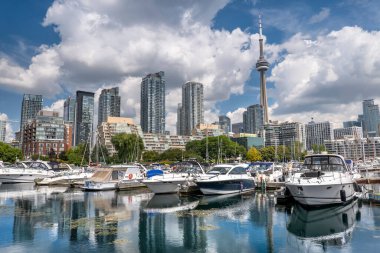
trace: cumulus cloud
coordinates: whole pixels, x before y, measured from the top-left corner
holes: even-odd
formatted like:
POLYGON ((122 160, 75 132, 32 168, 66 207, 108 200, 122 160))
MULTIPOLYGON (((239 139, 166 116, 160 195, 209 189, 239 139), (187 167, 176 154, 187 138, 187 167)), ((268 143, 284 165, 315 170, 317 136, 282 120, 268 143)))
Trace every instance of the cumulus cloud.
POLYGON ((63 99, 59 99, 61 100, 58 100, 54 102, 49 106, 46 106, 42 109, 50 111, 58 112, 61 117, 63 117, 64 105, 65 100, 63 99))
POLYGON ((322 8, 322 9, 319 13, 314 15, 309 19, 309 23, 312 24, 318 23, 324 20, 329 17, 330 13, 330 9, 328 8, 322 8))
POLYGON ((226 115, 226 116, 230 118, 232 124, 233 123, 238 123, 243 122, 243 114, 245 110, 246 112, 246 108, 239 108, 233 111, 228 112, 226 115))
POLYGON ((380 41, 380 32, 376 31, 370 32, 357 27, 345 27, 340 30, 331 32, 325 35, 320 36, 313 40, 302 35, 298 34, 294 36, 287 42, 281 45, 282 49, 287 52, 282 61, 273 67, 269 80, 275 84, 275 88, 270 91, 276 102, 272 109, 273 118, 287 118, 308 120, 316 114, 321 120, 342 121, 352 119, 353 115, 361 114, 361 108, 360 104, 363 99, 373 98, 380 102, 380 96, 378 89, 380 82, 380 41))
POLYGON ((122 113, 135 118, 139 123, 139 93, 141 78, 149 73, 164 71, 167 85, 167 127, 174 132, 176 120, 171 115, 176 113, 177 103, 181 101, 181 86, 187 81, 203 82, 206 105, 206 121, 211 122, 217 115, 214 102, 228 99, 231 94, 241 94, 257 55, 257 46, 250 45, 257 42, 257 35, 251 35, 238 28, 232 31, 211 29, 212 21, 218 11, 226 5, 229 0, 213 1, 183 1, 179 2, 146 0, 142 1, 127 1, 115 0, 111 1, 63 0, 54 2, 47 12, 43 25, 53 26, 61 39, 59 45, 41 46, 39 54, 33 57, 31 65, 25 69, 4 58, 0 58, 0 84, 24 92, 29 89, 44 95, 54 96, 63 91, 74 94, 77 89, 95 91, 104 87, 119 86, 123 100, 122 113))

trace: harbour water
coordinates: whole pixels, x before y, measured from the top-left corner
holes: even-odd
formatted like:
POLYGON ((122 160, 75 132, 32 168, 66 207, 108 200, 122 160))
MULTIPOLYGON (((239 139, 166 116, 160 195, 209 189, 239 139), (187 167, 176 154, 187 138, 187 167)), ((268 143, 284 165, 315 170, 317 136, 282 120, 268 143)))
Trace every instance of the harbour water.
POLYGON ((31 184, 0 185, 0 252, 138 252, 324 252, 378 252, 380 245, 380 205, 355 201, 349 205, 307 210, 297 205, 284 206, 276 204, 273 194, 256 192, 248 195, 224 196, 182 197, 175 195, 154 195, 146 190, 119 192, 110 191, 102 192, 84 192, 64 187, 36 187, 31 184))

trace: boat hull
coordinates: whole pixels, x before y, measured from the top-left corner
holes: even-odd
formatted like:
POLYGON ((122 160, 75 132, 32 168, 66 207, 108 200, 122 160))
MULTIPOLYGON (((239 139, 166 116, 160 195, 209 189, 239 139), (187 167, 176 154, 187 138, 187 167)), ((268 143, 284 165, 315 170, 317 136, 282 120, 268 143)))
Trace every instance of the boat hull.
POLYGON ((255 189, 255 184, 253 179, 226 179, 228 180, 202 181, 198 181, 197 184, 203 194, 208 195, 219 195, 228 194, 241 193, 245 192, 252 191, 255 189))
POLYGON ((16 173, 14 174, 4 174, 0 175, 0 183, 5 183, 3 184, 12 183, 34 183, 36 179, 48 177, 48 175, 35 174, 31 173, 16 173))
POLYGON ((112 190, 116 190, 117 188, 117 182, 99 182, 89 181, 85 181, 84 185, 81 188, 86 191, 99 191, 112 190))
POLYGON ((153 193, 157 194, 176 193, 178 192, 181 187, 181 185, 185 185, 187 182, 187 180, 181 179, 174 179, 170 180, 145 180, 141 182, 146 185, 153 193))
POLYGON ((348 202, 352 200, 357 196, 353 181, 348 183, 336 184, 299 184, 287 183, 286 186, 289 190, 295 201, 303 205, 310 206, 318 206, 336 204, 340 204, 348 202))

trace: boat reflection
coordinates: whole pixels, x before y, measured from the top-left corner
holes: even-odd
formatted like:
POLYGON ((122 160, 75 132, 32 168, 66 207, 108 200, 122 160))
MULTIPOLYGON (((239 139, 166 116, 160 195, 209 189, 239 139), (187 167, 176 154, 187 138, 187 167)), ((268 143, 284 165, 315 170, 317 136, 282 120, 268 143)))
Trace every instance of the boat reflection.
POLYGON ((155 194, 149 201, 144 209, 145 212, 150 213, 169 213, 173 212, 189 210, 193 209, 198 206, 199 202, 197 198, 189 196, 190 197, 181 197, 177 194, 163 194, 157 195, 155 194))
POLYGON ((290 232, 290 236, 294 236, 295 241, 302 242, 300 244, 308 247, 319 246, 325 247, 328 245, 343 245, 350 241, 352 237, 352 233, 356 222, 360 220, 361 214, 359 210, 357 201, 354 201, 349 204, 342 206, 334 206, 326 208, 314 209, 308 210, 299 205, 295 205, 293 208, 290 220, 287 226, 288 231, 290 232), (304 242, 310 242, 309 244, 304 242))

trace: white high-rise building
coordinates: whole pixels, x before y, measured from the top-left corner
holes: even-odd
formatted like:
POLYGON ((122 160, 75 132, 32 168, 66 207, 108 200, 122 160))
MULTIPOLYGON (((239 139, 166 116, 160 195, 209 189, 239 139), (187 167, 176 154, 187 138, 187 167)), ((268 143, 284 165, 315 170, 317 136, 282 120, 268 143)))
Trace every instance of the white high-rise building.
POLYGON ((152 133, 165 134, 165 85, 164 72, 160 70, 160 72, 148 75, 142 79, 141 86, 141 115, 140 119, 142 131, 145 133, 152 133))
POLYGON ((324 141, 327 140, 334 140, 333 126, 331 122, 325 121, 327 122, 316 122, 312 121, 305 125, 306 133, 306 146, 307 150, 311 150, 314 144, 315 145, 324 145, 324 141))
POLYGON ((204 103, 203 88, 203 84, 196 82, 188 82, 183 85, 182 90, 182 102, 181 117, 178 117, 183 120, 183 132, 176 134, 185 135, 191 135, 194 128, 199 124, 204 124, 204 103))
POLYGON ((338 128, 333 130, 334 134, 334 139, 344 139, 344 137, 349 136, 354 138, 359 139, 363 138, 363 132, 361 127, 353 126, 354 127, 338 128))

